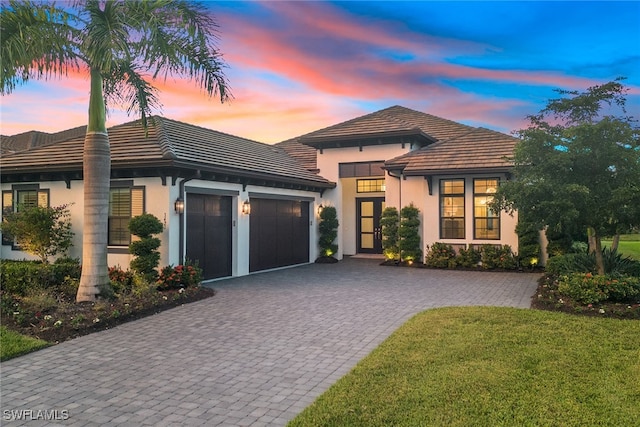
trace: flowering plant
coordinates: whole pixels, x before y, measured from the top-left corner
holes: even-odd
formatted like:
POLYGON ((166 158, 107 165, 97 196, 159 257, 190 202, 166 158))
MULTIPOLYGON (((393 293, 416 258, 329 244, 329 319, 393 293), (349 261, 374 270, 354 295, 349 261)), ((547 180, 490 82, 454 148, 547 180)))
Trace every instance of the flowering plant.
POLYGON ((179 289, 182 288, 198 286, 202 279, 202 270, 195 264, 187 262, 184 265, 170 266, 163 267, 156 282, 159 290, 179 289))

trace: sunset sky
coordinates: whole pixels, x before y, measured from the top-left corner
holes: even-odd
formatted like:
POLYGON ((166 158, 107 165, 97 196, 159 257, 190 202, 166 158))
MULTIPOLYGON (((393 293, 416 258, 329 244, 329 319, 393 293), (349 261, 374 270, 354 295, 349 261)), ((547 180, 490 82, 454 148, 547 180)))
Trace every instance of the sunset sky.
MULTIPOLYGON (((538 112, 549 98, 558 96, 552 89, 582 90, 626 75, 629 89, 628 112, 640 119, 640 2, 386 2, 382 1, 318 2, 206 2, 220 26, 220 48, 229 67, 225 70, 235 98, 228 105, 209 98, 188 81, 158 81, 163 107, 159 115, 272 144, 396 104, 475 126, 482 126, 508 133, 526 125, 526 115, 538 112)), ((31 81, 1 99, 0 134, 9 135, 32 130, 54 132, 85 124, 88 101, 88 77, 70 76, 61 80, 31 81)), ((109 126, 136 119, 113 107, 108 119, 109 126)))

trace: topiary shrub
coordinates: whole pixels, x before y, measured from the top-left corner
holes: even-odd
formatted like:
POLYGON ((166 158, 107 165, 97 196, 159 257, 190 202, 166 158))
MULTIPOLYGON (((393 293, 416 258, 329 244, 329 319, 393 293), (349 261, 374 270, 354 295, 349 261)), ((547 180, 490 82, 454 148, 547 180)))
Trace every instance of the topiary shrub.
POLYGON ((383 210, 380 221, 382 237, 382 242, 383 254, 387 260, 400 260, 400 252, 398 244, 399 215, 398 210, 394 207, 388 207, 383 210))
POLYGON ((401 209, 401 218, 398 232, 399 238, 399 246, 401 261, 408 262, 422 262, 422 253, 420 241, 419 226, 420 226, 419 213, 419 209, 412 204, 401 209))
POLYGON ((156 269, 159 263, 160 254, 157 250, 161 244, 160 239, 152 237, 153 234, 160 234, 163 230, 163 226, 159 219, 151 214, 142 214, 131 219, 129 223, 129 229, 132 234, 139 237, 140 240, 132 242, 129 246, 129 251, 136 257, 130 264, 131 269, 142 275, 148 280, 153 281, 157 277, 157 273, 156 269))
POLYGON ((540 232, 538 226, 525 220, 526 216, 520 215, 518 224, 515 229, 518 236, 518 246, 519 250, 518 257, 518 263, 524 268, 533 268, 538 264, 540 255, 541 247, 539 242, 540 232))
POLYGON ((337 217, 337 211, 335 207, 330 206, 324 207, 320 213, 320 219, 318 227, 319 229, 319 239, 320 257, 332 257, 338 250, 338 245, 334 243, 334 242, 337 237, 337 231, 339 224, 337 217))

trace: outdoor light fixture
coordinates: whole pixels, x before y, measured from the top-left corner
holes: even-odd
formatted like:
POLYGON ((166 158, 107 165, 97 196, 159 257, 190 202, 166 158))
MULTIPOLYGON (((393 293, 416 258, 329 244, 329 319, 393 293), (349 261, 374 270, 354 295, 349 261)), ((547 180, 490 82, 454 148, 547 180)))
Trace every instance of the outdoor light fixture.
POLYGON ((248 215, 250 214, 250 204, 249 200, 245 200, 243 203, 242 208, 242 213, 248 215))
POLYGON ((324 208, 325 207, 321 204, 320 204, 317 209, 317 213, 319 217, 320 216, 324 208))
POLYGON ((178 197, 175 202, 174 205, 175 212, 178 214, 183 214, 184 212, 184 200, 180 197, 178 197))

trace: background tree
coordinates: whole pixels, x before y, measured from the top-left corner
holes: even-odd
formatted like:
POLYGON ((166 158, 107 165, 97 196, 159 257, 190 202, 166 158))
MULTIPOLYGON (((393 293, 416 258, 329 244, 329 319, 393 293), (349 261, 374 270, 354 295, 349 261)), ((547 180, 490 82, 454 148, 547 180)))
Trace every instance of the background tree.
POLYGON ((2 232, 15 239, 17 244, 26 252, 39 257, 43 263, 47 263, 49 257, 65 253, 72 244, 72 239, 74 234, 71 230, 70 214, 66 204, 58 207, 44 207, 38 206, 24 207, 15 212, 5 213, 3 221, 0 225, 2 232))
POLYGON ((631 117, 612 114, 617 110, 625 115, 626 88, 617 80, 589 88, 584 92, 559 90, 560 94, 569 96, 551 100, 538 115, 529 116, 530 126, 517 132, 521 139, 515 149, 513 158, 515 179, 501 185, 494 200, 494 207, 526 212, 527 218, 537 226, 560 230, 576 227, 587 230, 589 237, 589 250, 596 254, 598 274, 604 274, 601 237, 616 234, 640 223, 640 142, 638 129, 631 117), (610 114, 604 114, 605 107, 610 114))
POLYGON ((90 76, 88 123, 83 155, 84 214, 82 274, 76 301, 94 301, 101 290, 109 286, 107 259, 107 229, 110 170, 110 151, 106 125, 106 101, 128 106, 127 113, 137 112, 144 127, 153 108, 159 107, 156 90, 148 81, 159 77, 188 76, 210 96, 219 94, 222 102, 229 98, 228 85, 222 70, 224 64, 216 47, 216 25, 209 12, 203 5, 185 0, 101 0, 80 1, 59 7, 54 4, 12 0, 2 4, 0 20, 0 53, 1 61, 0 90, 2 94, 11 93, 17 85, 32 79, 47 79, 53 76, 64 77, 72 68, 90 76))

